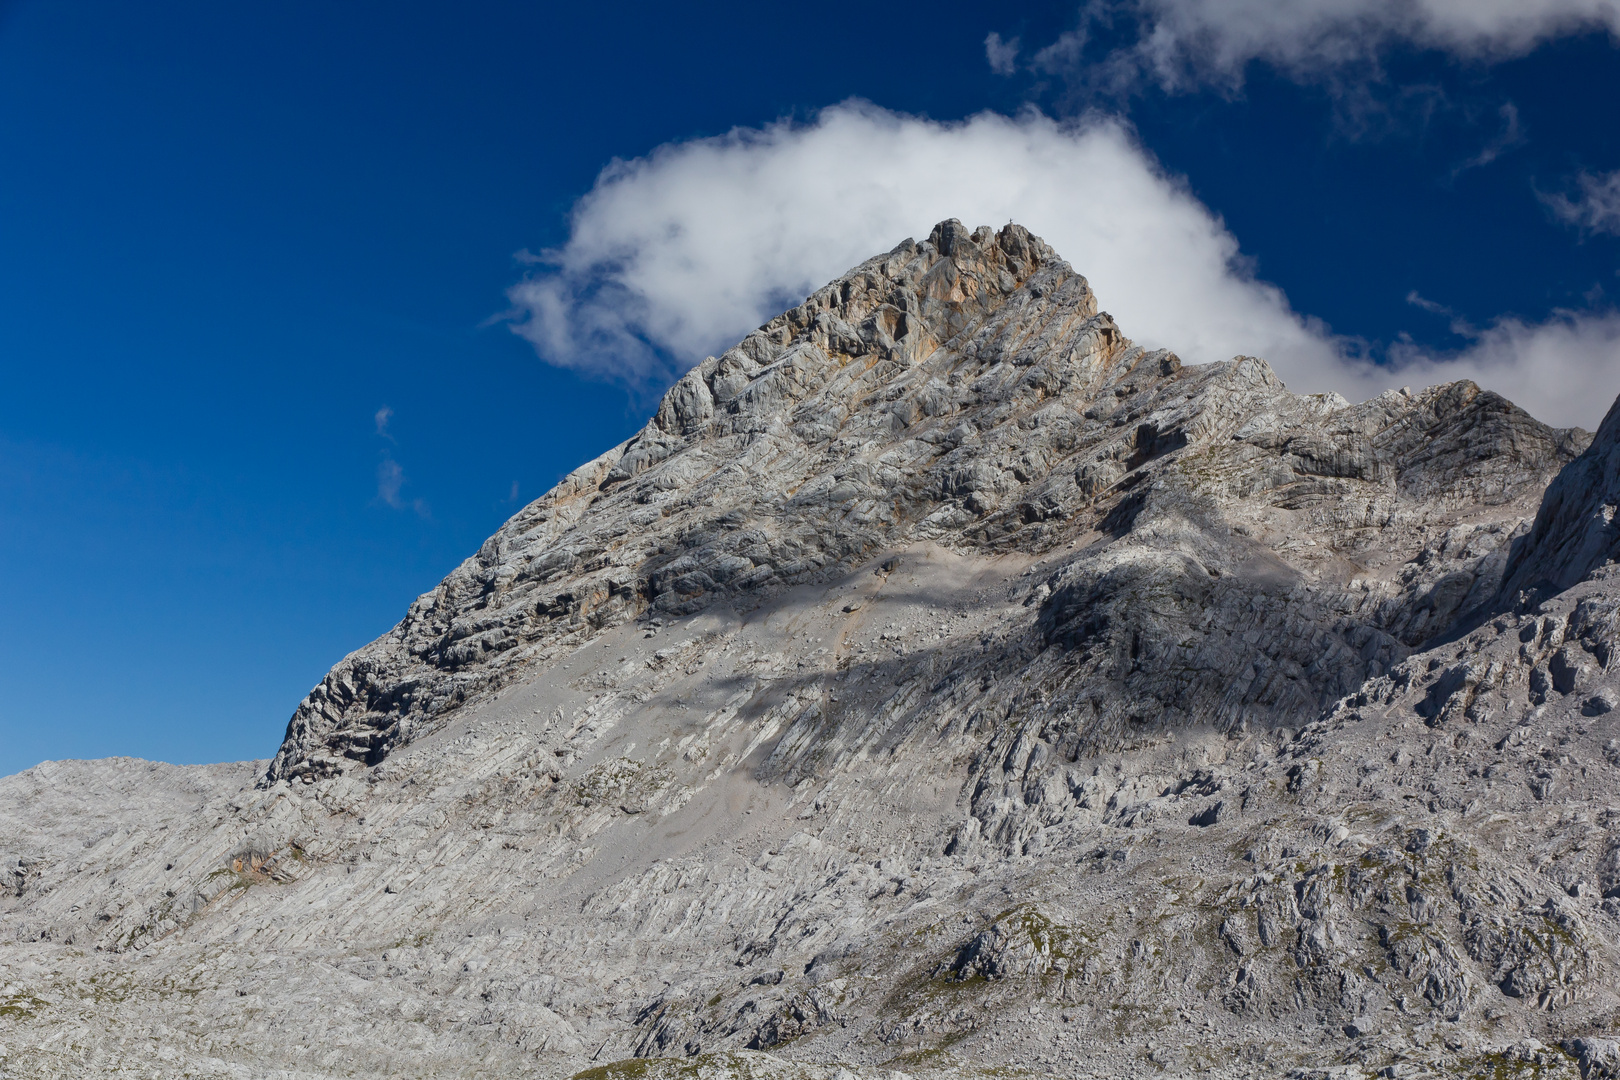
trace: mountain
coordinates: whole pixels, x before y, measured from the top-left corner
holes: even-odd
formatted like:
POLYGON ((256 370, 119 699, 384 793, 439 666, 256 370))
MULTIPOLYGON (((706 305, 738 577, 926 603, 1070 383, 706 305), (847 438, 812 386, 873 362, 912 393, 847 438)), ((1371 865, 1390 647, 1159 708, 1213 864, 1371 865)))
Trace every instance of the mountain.
POLYGON ((1620 602, 1612 568, 1620 424, 1554 430, 1472 383, 1387 392, 1365 403, 1290 393, 1259 358, 1196 366, 1129 342, 1071 267, 1020 226, 969 231, 953 220, 856 268, 679 380, 646 427, 513 517, 384 637, 343 659, 298 707, 273 760, 193 769, 124 760, 47 763, 0 783, 0 1075, 447 1076, 976 1076, 1001 1068, 1041 1075, 1610 1075, 1620 1071, 1616 938, 1620 928, 1619 757, 1609 660, 1620 602))

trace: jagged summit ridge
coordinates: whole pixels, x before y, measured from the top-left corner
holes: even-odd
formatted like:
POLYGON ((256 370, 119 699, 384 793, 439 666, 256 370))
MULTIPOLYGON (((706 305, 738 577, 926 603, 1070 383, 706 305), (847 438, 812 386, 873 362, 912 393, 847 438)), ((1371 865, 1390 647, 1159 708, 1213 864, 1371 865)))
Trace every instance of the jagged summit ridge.
MULTIPOLYGON (((906 463, 850 452, 862 443, 892 444, 895 418, 937 415, 946 409, 946 387, 892 385, 893 380, 994 311, 1003 316, 976 336, 975 347, 1022 376, 1035 349, 1059 347, 1099 366, 1126 345, 1106 315, 1099 318, 1087 283, 1022 227, 969 232, 947 221, 921 245, 909 240, 867 262, 686 375, 665 396, 654 419, 636 436, 579 469, 516 516, 437 589, 421 598, 391 634, 348 658, 300 705, 268 776, 325 775, 349 759, 374 762, 419 725, 487 688, 505 669, 654 606, 662 610, 694 610, 708 594, 770 589, 869 548, 903 522, 877 498, 906 463), (692 519, 721 494, 746 500, 727 512, 766 519, 744 535, 716 514, 694 531, 692 519)), ((950 481, 972 491, 972 474, 950 481)))
POLYGON ((981 1080, 1006 1070, 1097 1077, 1598 1076, 1620 1074, 1620 824, 1610 803, 1620 783, 1620 578, 1606 559, 1619 424, 1586 433, 1551 429, 1467 382, 1363 401, 1290 393, 1260 359, 1190 367, 1121 338, 1078 277, 1032 237, 945 226, 868 263, 681 380, 645 430, 522 511, 386 637, 346 659, 300 709, 278 762, 180 768, 124 759, 49 764, 0 781, 0 1073, 26 1080, 71 1076, 708 1077, 718 1080, 981 1080))
MULTIPOLYGON (((1099 623, 1069 626, 1061 611, 1074 601, 1111 610, 1126 576, 1179 593, 1184 614, 1203 602, 1212 574, 1280 557, 1259 579, 1337 587, 1356 573, 1246 537, 1233 508, 1267 518, 1260 529, 1321 528, 1331 546, 1386 559, 1393 534, 1410 545, 1435 519, 1529 499, 1583 444, 1584 433, 1554 431, 1468 382, 1407 396, 1391 393, 1355 408, 1335 395, 1297 398, 1256 358, 1184 370, 1174 354, 1135 347, 1098 307, 1087 282, 1021 226, 971 231, 951 220, 863 264, 683 376, 639 434, 583 467, 517 515, 380 640, 342 661, 299 707, 265 779, 325 776, 378 761, 445 715, 626 618, 687 615, 716 602, 748 603, 884 551, 923 541, 982 551, 1046 551, 1065 544, 1134 537, 1101 558, 1111 566, 1093 597, 1085 574, 1051 585, 1061 594, 1045 613, 1049 641, 1094 656, 1099 623), (1175 529, 1137 529, 1163 512, 1176 519, 1175 529)), ((1243 648, 1207 669, 1204 691, 1188 686, 1154 699, 1155 727, 1207 707, 1224 722, 1241 722, 1259 701, 1272 711, 1312 706, 1388 666, 1481 593, 1470 568, 1505 535, 1452 539, 1430 567, 1466 548, 1463 562, 1417 584, 1438 588, 1417 596, 1410 582, 1336 598, 1352 625, 1309 604, 1266 602, 1273 619, 1305 618, 1313 630, 1270 649, 1243 648)), ((1103 746, 1139 720, 1142 709, 1115 695, 1085 740, 1103 746)), ((1246 571, 1212 591, 1244 605, 1246 571)), ((1131 678, 1115 657, 1104 674, 1114 683, 1131 678)))

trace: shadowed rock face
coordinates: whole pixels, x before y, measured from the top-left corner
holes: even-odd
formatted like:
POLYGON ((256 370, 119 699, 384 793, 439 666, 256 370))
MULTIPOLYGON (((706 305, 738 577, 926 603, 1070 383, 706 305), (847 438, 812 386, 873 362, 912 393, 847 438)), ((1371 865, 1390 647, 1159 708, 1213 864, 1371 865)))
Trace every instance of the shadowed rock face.
POLYGON ((1521 590, 1563 591, 1620 554, 1620 526, 1614 523, 1616 507, 1620 505, 1620 401, 1607 414, 1592 447, 1550 484, 1531 530, 1514 548, 1511 568, 1504 586, 1504 600, 1521 590))
POLYGON ((994 679, 1039 653, 1042 706, 1065 715, 1067 744, 1094 750, 1190 722, 1265 723, 1342 695, 1395 662, 1499 588, 1505 543, 1552 475, 1584 446, 1585 433, 1549 429, 1497 396, 1464 382, 1352 406, 1338 397, 1289 394, 1264 362, 1248 357, 1196 369, 1127 341, 1073 269, 1021 227, 969 232, 954 220, 857 268, 679 380, 647 427, 520 512, 385 637, 343 660, 299 707, 265 779, 329 776, 380 761, 394 748, 609 627, 634 618, 686 616, 720 603, 743 607, 925 541, 962 551, 1047 555, 1038 635, 997 644, 972 660, 975 676, 994 679))
POLYGON ((0 1075, 13 1076, 559 1077, 734 1080, 962 1080, 1021 1073, 1108 1077, 1603 1076, 1620 1068, 1620 814, 1620 570, 1607 564, 1619 427, 1612 414, 1597 436, 1551 429, 1467 382, 1351 403, 1291 393, 1254 357, 1193 368, 1125 340, 1069 267, 1016 225, 995 233, 950 223, 857 269, 680 380, 644 430, 524 509, 381 639, 343 660, 299 708, 274 762, 181 767, 126 760, 48 763, 0 782, 0 1075))

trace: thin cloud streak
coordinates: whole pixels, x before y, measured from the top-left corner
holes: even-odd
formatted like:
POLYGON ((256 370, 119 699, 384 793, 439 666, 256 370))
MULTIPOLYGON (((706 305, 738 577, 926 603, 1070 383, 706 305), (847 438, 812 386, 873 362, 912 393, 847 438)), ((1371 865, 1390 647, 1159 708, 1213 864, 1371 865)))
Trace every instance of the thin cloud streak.
POLYGON ((1102 115, 1062 124, 1032 110, 1011 118, 987 113, 956 123, 936 123, 857 102, 826 109, 809 124, 782 123, 659 148, 646 158, 612 164, 575 208, 569 242, 540 256, 537 272, 511 289, 510 323, 548 362, 635 388, 659 387, 850 267, 947 217, 996 226, 1013 219, 1040 235, 1092 282, 1101 303, 1139 343, 1175 349, 1188 363, 1261 355, 1299 392, 1338 391, 1357 401, 1399 384, 1475 377, 1552 423, 1595 426, 1613 393, 1620 366, 1614 315, 1561 312, 1541 325, 1506 319, 1467 335, 1471 344, 1448 355, 1400 346, 1385 366, 1367 361, 1365 346, 1294 310, 1282 290, 1258 277, 1226 225, 1140 147, 1125 124, 1102 115))
POLYGON ((1475 326, 1451 308, 1421 296, 1416 290, 1411 290, 1406 297, 1407 303, 1433 315, 1444 317, 1448 322, 1448 327, 1453 334, 1470 339, 1476 339, 1481 335, 1475 326))
POLYGON ((1051 72, 1073 67, 1084 50, 1091 27, 1129 21, 1137 28, 1134 42, 1092 62, 1106 71, 1102 79, 1117 89, 1144 80, 1174 92, 1209 85, 1239 90, 1249 63, 1262 60, 1293 79, 1312 82, 1356 67, 1376 75, 1382 55, 1398 43, 1439 50, 1466 60, 1495 61, 1525 55, 1544 42, 1572 34, 1604 30, 1620 38, 1620 5, 1608 0, 1294 0, 1092 0, 1081 7, 1080 26, 1035 54, 1033 67, 1051 72))
MULTIPOLYGON (((411 510, 424 520, 430 516, 427 503, 421 498, 405 499, 402 493, 406 480, 405 471, 389 450, 383 450, 376 471, 376 491, 374 503, 396 510, 411 510)), ((395 411, 385 404, 377 410, 373 417, 376 434, 391 443, 397 442, 386 428, 395 411)))
POLYGON ((399 496, 404 482, 403 468, 386 454, 377 467, 377 484, 376 497, 383 504, 396 509, 403 508, 405 504, 399 496))
POLYGON ((389 455, 385 453, 377 468, 376 502, 395 510, 411 510, 424 520, 430 516, 427 503, 421 498, 406 499, 401 495, 406 480, 403 467, 389 455))
POLYGON ((1499 112, 1503 122, 1502 130, 1484 145, 1478 153, 1455 167, 1450 175, 1453 180, 1463 172, 1491 164, 1505 153, 1527 142, 1516 106, 1510 102, 1501 106, 1499 112))

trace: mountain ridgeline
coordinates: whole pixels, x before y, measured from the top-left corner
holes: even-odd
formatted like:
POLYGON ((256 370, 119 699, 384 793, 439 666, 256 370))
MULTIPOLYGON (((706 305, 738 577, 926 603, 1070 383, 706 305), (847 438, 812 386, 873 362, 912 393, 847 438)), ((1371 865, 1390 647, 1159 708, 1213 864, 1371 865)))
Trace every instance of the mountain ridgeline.
POLYGON ((273 760, 187 768, 136 761, 50 762, 0 782, 0 1076, 579 1077, 583 1080, 854 1080, 988 1077, 1620 1077, 1620 630, 1620 418, 1612 411, 1597 434, 1550 427, 1467 381, 1365 400, 1292 393, 1258 357, 1194 366, 1129 341, 1072 268, 1021 226, 971 230, 950 220, 851 271, 680 378, 643 429, 519 512, 384 636, 341 660, 297 708, 273 760))
POLYGON ((953 220, 856 268, 679 380, 641 433, 581 468, 512 519, 383 638, 342 661, 299 707, 265 779, 324 777, 379 760, 444 717, 625 620, 688 615, 716 603, 755 605, 793 585, 845 572, 878 554, 929 541, 986 554, 1018 552, 1055 563, 1040 602, 1038 633, 995 644, 972 660, 975 675, 1040 661, 1040 712, 1061 714, 1066 746, 1096 750, 1175 725, 1285 723, 1381 673, 1499 589, 1510 532, 1590 436, 1543 425, 1500 397, 1463 382, 1351 406, 1336 395, 1295 396, 1256 358, 1186 369, 1172 353, 1135 347, 1098 306, 1087 282, 1021 226, 970 232, 953 220))

